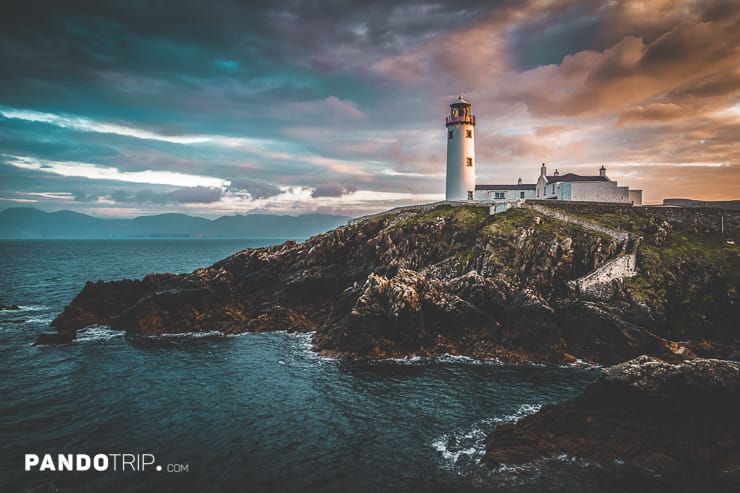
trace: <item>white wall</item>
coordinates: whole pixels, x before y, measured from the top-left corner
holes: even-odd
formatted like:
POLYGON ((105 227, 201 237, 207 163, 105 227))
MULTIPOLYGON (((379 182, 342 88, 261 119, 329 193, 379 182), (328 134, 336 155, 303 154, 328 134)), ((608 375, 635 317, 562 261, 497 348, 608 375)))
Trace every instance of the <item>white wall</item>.
POLYGON ((558 182, 545 183, 545 179, 541 176, 538 180, 537 187, 539 194, 535 193, 535 198, 542 199, 549 199, 570 200, 570 192, 569 183, 556 183, 558 182))
POLYGON ((611 202, 624 203, 629 203, 629 198, 628 187, 618 187, 617 182, 611 181, 606 182, 574 182, 570 183, 571 187, 571 196, 570 200, 579 201, 611 202))
POLYGON ((474 125, 470 124, 455 124, 447 126, 446 131, 453 131, 453 138, 447 140, 447 160, 446 183, 446 200, 467 200, 468 196, 467 191, 475 191, 475 151, 474 140, 475 134, 474 125), (467 166, 466 158, 471 157, 473 166, 467 166), (467 138, 466 134, 467 129, 471 131, 472 138, 467 138))
POLYGON ((534 190, 477 190, 475 193, 475 200, 493 201, 498 200, 515 200, 521 198, 521 192, 524 192, 524 199, 534 199, 536 194, 534 190), (496 198, 495 193, 504 193, 504 198, 496 198))

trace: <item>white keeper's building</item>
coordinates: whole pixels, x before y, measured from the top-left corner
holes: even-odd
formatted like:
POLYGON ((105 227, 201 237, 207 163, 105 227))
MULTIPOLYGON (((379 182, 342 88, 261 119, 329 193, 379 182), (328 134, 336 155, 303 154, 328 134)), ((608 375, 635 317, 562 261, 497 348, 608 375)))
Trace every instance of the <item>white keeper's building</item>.
POLYGON ((598 175, 579 175, 572 173, 560 174, 557 168, 553 175, 547 175, 547 168, 543 162, 540 169, 540 174, 536 186, 536 198, 541 199, 625 203, 636 205, 642 205, 642 190, 631 190, 626 186, 618 186, 617 182, 610 179, 606 174, 606 168, 602 165, 598 175))
POLYGON ((469 200, 510 202, 523 199, 534 199, 606 202, 642 205, 642 190, 631 190, 626 186, 620 186, 606 175, 606 168, 602 165, 598 175, 579 175, 572 173, 560 174, 557 168, 553 175, 547 175, 547 169, 544 162, 540 169, 540 174, 535 184, 525 184, 520 177, 517 184, 477 185, 476 181, 475 134, 476 118, 472 113, 472 104, 461 96, 450 105, 450 113, 445 120, 447 133, 446 200, 451 201, 469 200))
POLYGON ((532 199, 536 198, 536 184, 524 184, 520 177, 516 185, 499 184, 489 185, 482 185, 476 184, 475 189, 475 200, 490 201, 495 201, 499 200, 512 201, 518 199, 532 199))

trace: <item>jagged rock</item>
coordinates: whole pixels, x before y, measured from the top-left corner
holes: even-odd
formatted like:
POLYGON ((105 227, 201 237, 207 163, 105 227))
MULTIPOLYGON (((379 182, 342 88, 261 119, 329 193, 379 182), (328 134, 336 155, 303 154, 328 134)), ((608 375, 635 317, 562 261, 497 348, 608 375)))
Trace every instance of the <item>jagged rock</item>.
POLYGON ((4 305, 0 304, 0 311, 7 310, 12 311, 16 310, 20 310, 20 308, 18 305, 14 304, 8 305, 4 305))
POLYGON ((645 355, 641 355, 635 359, 603 369, 603 382, 610 384, 623 384, 642 392, 666 394, 680 392, 686 389, 691 391, 710 392, 714 391, 732 393, 740 392, 740 365, 722 360, 702 359, 689 360, 679 364, 671 364, 665 361, 645 355))
POLYGON ((676 472, 706 472, 726 470, 740 467, 740 415, 737 411, 740 400, 740 365, 726 361, 699 359, 674 365, 655 358, 642 356, 624 363, 605 369, 602 376, 587 388, 583 395, 565 403, 543 407, 538 413, 528 416, 513 424, 500 425, 488 436, 485 460, 488 464, 520 464, 563 455, 581 458, 609 467, 622 463, 656 470, 676 472))
POLYGON ((561 307, 557 312, 558 322, 570 352, 586 360, 600 362, 604 364, 615 364, 635 357, 644 352, 672 361, 680 361, 695 355, 684 346, 673 343, 625 320, 620 316, 621 312, 605 304, 588 301, 578 301, 561 307))
POLYGON ((43 333, 38 335, 34 345, 49 345, 68 344, 73 342, 77 334, 73 331, 60 331, 55 333, 43 333))
MULTIPOLYGON (((565 363, 578 359, 609 364, 645 353, 676 361, 692 356, 690 342, 678 344, 664 337, 668 317, 681 315, 685 299, 703 298, 707 286, 720 291, 733 280, 736 270, 713 270, 712 265, 676 258, 670 266, 649 265, 651 279, 690 280, 686 288, 635 293, 632 285, 616 284, 609 301, 587 301, 567 285, 620 253, 622 246, 606 235, 519 208, 490 217, 486 207, 442 207, 386 214, 327 232, 299 244, 293 241, 265 248, 247 249, 192 274, 150 274, 143 279, 89 283, 52 323, 61 333, 70 334, 93 323, 144 335, 218 330, 226 333, 279 330, 314 332, 314 348, 328 354, 362 358, 452 353, 517 362, 565 363)), ((737 347, 733 332, 739 303, 731 295, 712 297, 690 327, 707 332, 705 319, 712 321, 712 342, 724 336, 723 347, 737 347), (727 310, 721 318, 717 313, 717 306, 727 310)))

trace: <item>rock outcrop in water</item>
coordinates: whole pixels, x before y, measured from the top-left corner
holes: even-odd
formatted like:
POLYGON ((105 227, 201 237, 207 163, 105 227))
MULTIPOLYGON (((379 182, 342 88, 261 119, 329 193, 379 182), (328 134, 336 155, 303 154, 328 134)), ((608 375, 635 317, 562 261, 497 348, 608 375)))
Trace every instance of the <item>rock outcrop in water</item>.
POLYGON ((562 455, 581 458, 609 467, 618 464, 649 468, 658 471, 692 473, 732 470, 740 469, 740 415, 737 411, 740 405, 740 366, 729 361, 697 359, 675 365, 653 358, 643 356, 606 369, 600 379, 588 387, 583 395, 565 403, 547 406, 513 424, 501 424, 488 437, 485 459, 490 465, 527 463, 543 458, 556 458, 562 455))
MULTIPOLYGON (((685 217, 673 211, 608 207, 603 211, 592 209, 570 211, 614 228, 627 229, 634 235, 661 238, 640 248, 637 278, 614 282, 601 298, 577 294, 569 283, 624 252, 626 245, 603 233, 520 208, 490 217, 487 207, 471 206, 459 207, 443 206, 381 215, 315 236, 304 242, 241 251, 211 266, 188 274, 150 274, 143 279, 89 283, 53 323, 59 333, 40 337, 38 343, 72 341, 77 330, 90 325, 103 325, 141 335, 219 330, 225 333, 280 330, 312 332, 316 350, 348 358, 381 358, 450 353, 515 362, 567 363, 579 359, 608 364, 625 361, 645 352, 674 362, 697 354, 730 356, 738 353, 738 256, 711 227, 719 228, 719 211, 699 211, 685 217)), ((737 232, 738 217, 725 215, 725 229, 737 232)))

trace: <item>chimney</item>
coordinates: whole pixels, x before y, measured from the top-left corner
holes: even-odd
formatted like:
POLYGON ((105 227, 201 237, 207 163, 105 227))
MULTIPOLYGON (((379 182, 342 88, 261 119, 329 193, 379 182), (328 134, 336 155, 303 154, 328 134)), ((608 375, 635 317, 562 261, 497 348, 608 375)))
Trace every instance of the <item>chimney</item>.
POLYGON ((518 185, 521 185, 522 183, 522 178, 520 178, 522 177, 518 178, 518 185))
POLYGON ((559 176, 559 172, 557 168, 554 173, 554 176, 559 176))
POLYGON ((602 166, 599 171, 600 175, 600 177, 606 177, 606 170, 605 166, 602 165, 602 166))
POLYGON ((547 169, 546 168, 545 163, 542 163, 541 168, 541 176, 546 176, 547 169))

